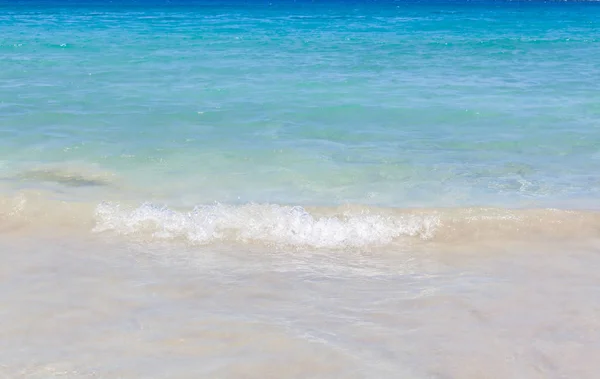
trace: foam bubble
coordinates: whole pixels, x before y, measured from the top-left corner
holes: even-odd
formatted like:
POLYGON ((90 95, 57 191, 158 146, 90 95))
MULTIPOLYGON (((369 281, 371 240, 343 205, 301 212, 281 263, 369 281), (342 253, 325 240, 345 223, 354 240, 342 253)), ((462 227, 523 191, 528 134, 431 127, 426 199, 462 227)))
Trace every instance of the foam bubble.
POLYGON ((207 244, 220 241, 251 243, 260 243, 289 246, 304 246, 318 248, 358 247, 368 245, 380 245, 387 244, 400 237, 405 236, 427 239, 432 238, 439 223, 439 218, 434 215, 405 215, 387 216, 365 212, 340 214, 327 216, 316 216, 299 206, 287 206, 264 204, 251 204, 236 206, 218 204, 199 206, 190 212, 183 212, 147 203, 137 208, 125 208, 115 203, 101 203, 96 210, 96 232, 111 231, 126 235, 137 234, 149 234, 156 239, 184 239, 195 244, 207 244))

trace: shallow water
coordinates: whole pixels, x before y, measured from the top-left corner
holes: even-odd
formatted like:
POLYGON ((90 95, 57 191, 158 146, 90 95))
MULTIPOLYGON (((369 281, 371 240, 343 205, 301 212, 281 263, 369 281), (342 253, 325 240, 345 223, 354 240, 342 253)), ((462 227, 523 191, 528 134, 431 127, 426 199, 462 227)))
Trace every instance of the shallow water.
POLYGON ((531 378, 594 377, 600 368, 595 358, 600 352, 599 292, 597 282, 598 253, 580 248, 535 250, 530 247, 507 245, 503 251, 478 250, 439 254, 400 252, 374 254, 361 252, 267 252, 260 248, 201 251, 163 245, 145 246, 74 239, 69 240, 48 238, 18 239, 2 243, 3 259, 0 299, 2 306, 1 346, 3 353, 1 372, 8 377, 119 377, 186 378, 209 377, 237 378, 322 377, 440 378, 523 377, 531 378))
POLYGON ((110 173, 128 187, 138 201, 178 202, 188 206, 212 202, 262 202, 304 205, 354 203, 388 206, 534 206, 577 205, 584 200, 592 204, 600 187, 597 171, 600 136, 598 126, 600 31, 595 3, 420 3, 411 2, 295 4, 284 2, 275 5, 199 2, 187 6, 152 3, 145 7, 128 4, 105 6, 92 3, 69 6, 51 2, 12 6, 4 3, 0 17, 2 58, 0 62, 1 106, 0 169, 6 178, 22 177, 23 172, 77 170, 79 176, 98 171, 110 173))
POLYGON ((488 1, 468 2, 294 2, 257 3, 196 1, 188 3, 9 2, 0 1, 0 270, 0 377, 213 378, 347 377, 352 378, 594 378, 600 370, 596 357, 600 355, 600 292, 596 273, 600 267, 599 155, 600 6, 593 2, 539 3, 488 1))

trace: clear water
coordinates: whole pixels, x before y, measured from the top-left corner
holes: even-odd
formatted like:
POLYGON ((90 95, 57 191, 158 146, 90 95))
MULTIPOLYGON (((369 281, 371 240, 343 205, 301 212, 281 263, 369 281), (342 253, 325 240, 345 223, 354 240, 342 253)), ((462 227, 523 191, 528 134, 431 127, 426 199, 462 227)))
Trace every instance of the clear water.
POLYGON ((597 289, 600 169, 600 5, 594 2, 412 1, 237 2, 233 1, 66 2, 38 1, 0 2, 0 243, 3 259, 0 323, 1 374, 11 377, 85 376, 108 377, 499 377, 595 377, 599 335, 597 289), (72 320, 72 329, 56 327, 72 320))
POLYGON ((1 17, 1 161, 6 177, 43 166, 89 165, 112 174, 134 191, 152 191, 138 200, 184 201, 188 205, 214 202, 264 202, 303 205, 357 203, 389 206, 546 205, 595 198, 600 188, 599 159, 600 48, 599 7, 593 4, 486 3, 482 4, 342 3, 219 4, 199 2, 189 6, 148 5, 74 6, 3 5, 1 17))

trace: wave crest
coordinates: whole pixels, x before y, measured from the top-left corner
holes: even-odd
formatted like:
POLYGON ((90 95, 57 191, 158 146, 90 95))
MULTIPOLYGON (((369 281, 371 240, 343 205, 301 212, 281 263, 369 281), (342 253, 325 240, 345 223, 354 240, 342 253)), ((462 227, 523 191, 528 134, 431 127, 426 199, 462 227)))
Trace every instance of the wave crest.
POLYGON ((0 196, 0 234, 23 233, 27 234, 46 233, 74 236, 94 232, 125 236, 132 239, 147 241, 180 241, 187 244, 212 246, 238 244, 278 247, 319 248, 395 248, 435 245, 436 249, 473 246, 479 248, 502 246, 511 241, 523 241, 546 246, 555 242, 591 243, 600 247, 600 211, 542 209, 464 208, 437 208, 417 209, 379 208, 356 205, 331 208, 325 207, 309 207, 263 204, 226 205, 222 204, 202 205, 189 210, 181 210, 145 203, 140 206, 130 206, 119 203, 74 202, 57 199, 51 193, 24 191, 12 196, 0 196))
POLYGON ((183 239, 200 245, 221 241, 293 246, 305 246, 319 248, 357 247, 369 245, 385 245, 402 236, 429 239, 433 237, 441 221, 437 215, 414 215, 410 214, 391 216, 361 212, 357 214, 348 213, 329 216, 316 216, 299 206, 291 206, 252 204, 236 206, 218 204, 195 207, 191 212, 181 212, 147 203, 136 209, 125 209, 118 204, 104 203, 98 206, 95 213, 97 224, 95 231, 112 231, 127 235, 143 233, 149 233, 156 239, 183 239))

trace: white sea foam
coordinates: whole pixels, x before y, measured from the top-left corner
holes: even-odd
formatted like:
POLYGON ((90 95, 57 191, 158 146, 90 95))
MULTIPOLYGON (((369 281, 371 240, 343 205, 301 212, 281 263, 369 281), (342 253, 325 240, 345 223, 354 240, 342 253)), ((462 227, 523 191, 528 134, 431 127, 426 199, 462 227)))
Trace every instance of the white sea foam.
POLYGON ((299 206, 288 206, 261 204, 251 204, 236 206, 219 204, 199 206, 189 212, 183 212, 151 204, 144 204, 137 208, 128 208, 112 203, 101 203, 96 210, 97 232, 112 231, 126 235, 142 233, 150 233, 156 239, 183 239, 200 245, 220 241, 225 241, 325 248, 352 247, 387 244, 399 237, 405 236, 426 239, 432 238, 440 222, 439 216, 410 214, 387 216, 368 212, 350 213, 327 216, 316 216, 299 206))
POLYGON ((591 211, 576 211, 549 209, 455 208, 429 208, 419 209, 381 208, 357 205, 338 207, 308 207, 273 204, 223 204, 201 205, 194 208, 182 209, 148 203, 136 204, 120 202, 66 201, 52 193, 36 191, 21 191, 11 196, 0 196, 0 230, 35 234, 44 230, 51 233, 86 234, 91 231, 108 235, 120 235, 137 240, 186 242, 193 245, 252 244, 274 247, 324 248, 373 247, 398 247, 435 243, 438 248, 479 244, 501 246, 510 241, 524 241, 545 244, 550 240, 590 241, 597 238, 600 227, 600 213, 591 211))

